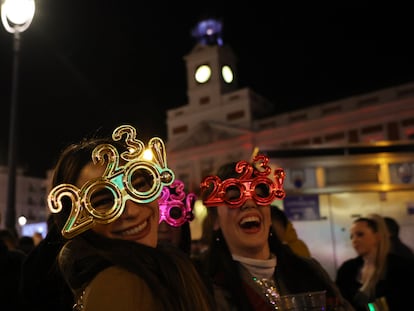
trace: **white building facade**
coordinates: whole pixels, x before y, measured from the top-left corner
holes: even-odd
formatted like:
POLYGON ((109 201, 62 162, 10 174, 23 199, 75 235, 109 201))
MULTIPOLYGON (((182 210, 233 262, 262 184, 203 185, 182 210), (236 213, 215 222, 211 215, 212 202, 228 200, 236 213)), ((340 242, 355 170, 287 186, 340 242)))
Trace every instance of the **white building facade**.
MULTIPOLYGON (((20 235, 22 234, 22 229, 18 224, 18 219, 20 216, 24 216, 28 225, 45 222, 48 214, 48 211, 46 207, 46 179, 41 178, 26 176, 18 169, 16 177, 16 197, 15 204, 16 228, 15 228, 20 235)), ((6 209, 8 182, 8 172, 7 167, 0 167, 0 228, 6 228, 6 209)))

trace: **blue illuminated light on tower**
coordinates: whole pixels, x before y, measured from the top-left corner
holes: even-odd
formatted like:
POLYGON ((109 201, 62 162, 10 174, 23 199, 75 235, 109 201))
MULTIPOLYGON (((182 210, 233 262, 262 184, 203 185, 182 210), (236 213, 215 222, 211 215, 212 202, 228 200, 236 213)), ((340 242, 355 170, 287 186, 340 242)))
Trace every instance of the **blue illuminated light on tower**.
POLYGON ((223 46, 222 31, 222 25, 221 21, 215 19, 209 18, 211 19, 206 19, 201 21, 196 25, 192 31, 192 36, 197 39, 198 43, 205 45, 216 45, 223 46))

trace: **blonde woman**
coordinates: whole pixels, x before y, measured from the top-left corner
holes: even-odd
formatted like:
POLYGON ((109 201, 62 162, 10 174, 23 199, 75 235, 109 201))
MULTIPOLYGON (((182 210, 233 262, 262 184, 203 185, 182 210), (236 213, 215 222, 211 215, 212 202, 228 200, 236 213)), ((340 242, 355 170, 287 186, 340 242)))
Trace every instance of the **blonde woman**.
POLYGON ((370 310, 375 307, 379 310, 387 310, 392 311, 403 310, 409 307, 411 290, 403 284, 414 277, 414 260, 404 259, 389 252, 390 248, 389 235, 386 225, 382 217, 377 214, 370 214, 370 215, 356 219, 353 223, 350 229, 350 238, 353 246, 358 256, 344 262, 337 271, 336 282, 344 297, 353 304, 357 311, 363 311, 370 310))

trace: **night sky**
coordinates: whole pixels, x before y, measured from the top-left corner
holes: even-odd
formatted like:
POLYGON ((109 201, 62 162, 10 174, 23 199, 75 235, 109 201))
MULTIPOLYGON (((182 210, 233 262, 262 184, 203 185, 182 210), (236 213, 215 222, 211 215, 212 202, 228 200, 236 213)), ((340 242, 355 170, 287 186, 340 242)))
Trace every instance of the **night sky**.
MULTIPOLYGON (((411 9, 399 7, 372 8, 367 5, 300 6, 300 3, 279 5, 270 1, 265 6, 263 1, 221 1, 219 7, 210 2, 207 8, 196 2, 188 7, 175 1, 55 0, 38 0, 34 19, 29 29, 22 34, 18 91, 18 161, 31 175, 45 177, 45 170, 52 167, 60 150, 70 142, 78 141, 82 136, 109 133, 118 125, 128 123, 136 126, 139 138, 145 141, 154 136, 166 138, 166 109, 179 107, 187 103, 186 76, 184 57, 195 46, 195 39, 191 37, 191 30, 201 18, 214 17, 223 21, 223 41, 232 47, 237 56, 240 87, 248 86, 274 103, 281 113, 304 107, 414 81, 414 56, 411 9)), ((0 101, 2 109, 0 127, 0 163, 6 166, 12 69, 12 37, 1 25, 0 38, 0 101)))

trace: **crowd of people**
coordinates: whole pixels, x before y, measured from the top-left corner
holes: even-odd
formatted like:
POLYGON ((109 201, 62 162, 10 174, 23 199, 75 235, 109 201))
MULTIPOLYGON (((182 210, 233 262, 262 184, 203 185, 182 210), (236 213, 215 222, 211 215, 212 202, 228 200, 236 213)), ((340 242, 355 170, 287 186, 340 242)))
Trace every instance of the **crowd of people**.
MULTIPOLYGON (((224 163, 214 175, 206 176, 200 183, 199 197, 185 191, 185 186, 168 166, 165 145, 160 138, 152 138, 146 145, 136 137, 135 127, 123 125, 114 130, 111 137, 89 137, 65 147, 55 166, 51 188, 47 201, 50 212, 47 237, 22 248, 5 229, 0 237, 0 310, 82 310, 86 311, 95 310, 181 310, 248 311, 283 310, 282 302, 285 297, 311 296, 322 293, 324 298, 318 310, 339 311, 391 311, 404 310, 410 305, 409 286, 402 285, 414 278, 414 254, 399 238, 399 225, 391 218, 373 214, 355 219, 350 228, 350 237, 356 256, 346 261, 338 268, 336 277, 332 279, 297 234, 295 228, 282 209, 272 205, 275 200, 283 200, 286 196, 283 186, 285 176, 282 168, 272 170, 265 155, 255 155, 253 159, 224 163), (190 222, 194 219, 193 206, 196 199, 201 199, 208 212, 202 228, 207 248, 196 258, 192 256, 190 222), (152 159, 146 156, 146 150, 152 151, 152 159)), ((300 305, 293 310, 303 310, 311 305, 300 305)))

